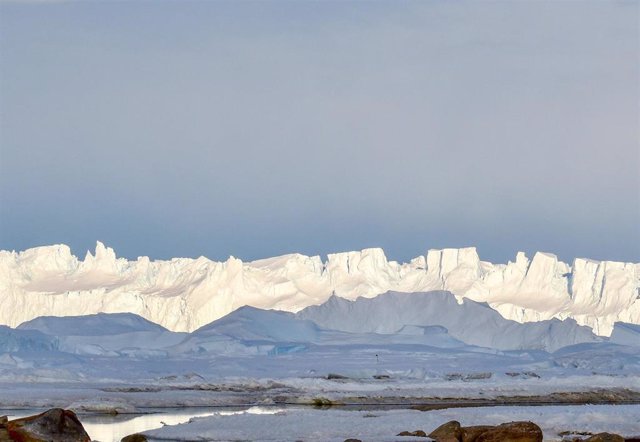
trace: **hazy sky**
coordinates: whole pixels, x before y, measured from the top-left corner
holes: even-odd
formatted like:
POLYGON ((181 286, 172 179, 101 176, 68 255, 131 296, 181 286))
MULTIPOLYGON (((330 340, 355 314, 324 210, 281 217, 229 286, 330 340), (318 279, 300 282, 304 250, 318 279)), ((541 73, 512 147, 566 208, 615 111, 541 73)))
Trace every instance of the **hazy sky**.
POLYGON ((381 246, 390 258, 404 261, 431 248, 477 245, 482 259, 506 263, 518 251, 550 251, 569 261, 577 256, 640 262, 639 1, 453 2, 438 1, 334 2, 186 2, 182 1, 120 2, 9 1, 0 4, 0 248, 21 250, 38 245, 65 243, 81 256, 100 239, 125 257, 206 256, 220 260, 232 255, 248 260, 292 252, 316 254, 381 246))

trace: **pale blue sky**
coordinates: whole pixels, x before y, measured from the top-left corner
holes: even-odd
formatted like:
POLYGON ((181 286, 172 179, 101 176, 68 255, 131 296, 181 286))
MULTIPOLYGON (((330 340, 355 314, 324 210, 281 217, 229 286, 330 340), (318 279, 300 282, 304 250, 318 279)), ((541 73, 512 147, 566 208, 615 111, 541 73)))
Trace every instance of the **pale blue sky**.
POLYGON ((431 248, 477 245, 482 258, 505 263, 517 250, 554 252, 567 261, 577 256, 640 262, 639 39, 638 1, 492 2, 397 1, 379 2, 97 2, 17 1, 0 3, 0 248, 20 250, 37 245, 67 243, 81 256, 100 239, 125 257, 207 256, 217 260, 232 255, 248 260, 292 252, 317 254, 379 246, 393 259, 406 260, 431 248))

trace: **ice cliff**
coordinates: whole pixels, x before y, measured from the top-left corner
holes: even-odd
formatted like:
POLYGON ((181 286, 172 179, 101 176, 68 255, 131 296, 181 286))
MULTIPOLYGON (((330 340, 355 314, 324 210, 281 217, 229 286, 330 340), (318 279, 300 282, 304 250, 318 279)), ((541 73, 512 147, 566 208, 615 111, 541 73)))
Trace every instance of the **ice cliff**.
POLYGON ((352 300, 360 296, 370 298, 388 291, 404 292, 449 291, 459 297, 487 303, 506 318, 521 322, 573 318, 580 324, 590 326, 599 335, 610 335, 615 321, 640 325, 640 264, 576 259, 571 266, 546 253, 536 253, 531 260, 519 252, 514 262, 494 264, 480 260, 475 248, 431 250, 407 263, 388 261, 382 249, 366 249, 361 251, 330 254, 324 263, 319 256, 293 254, 245 263, 233 257, 224 262, 215 262, 203 257, 195 259, 177 258, 167 261, 152 261, 145 256, 132 261, 116 257, 115 251, 98 242, 94 255, 88 252, 83 261, 74 256, 67 245, 57 245, 33 248, 22 252, 0 251, 0 323, 13 327, 39 316, 62 316, 125 312, 134 313, 174 331, 192 331, 244 305, 296 312, 306 307, 324 302, 333 294, 352 300))

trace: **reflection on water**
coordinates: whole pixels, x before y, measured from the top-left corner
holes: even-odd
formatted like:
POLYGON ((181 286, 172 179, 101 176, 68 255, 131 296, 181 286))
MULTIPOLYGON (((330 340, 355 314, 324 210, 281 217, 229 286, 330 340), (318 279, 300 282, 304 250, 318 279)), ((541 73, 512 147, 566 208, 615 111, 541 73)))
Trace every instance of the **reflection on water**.
MULTIPOLYGON (((225 409, 226 411, 215 411, 211 409, 193 408, 151 410, 148 414, 132 415, 78 415, 87 432, 93 440, 103 442, 118 442, 125 436, 161 427, 165 425, 174 425, 187 422, 193 417, 209 416, 218 413, 235 413, 237 409, 225 409)), ((8 415, 9 420, 41 413, 45 409, 30 409, 28 410, 0 410, 1 415, 8 415)))
POLYGON ((93 439, 103 442, 119 442, 124 436, 145 431, 152 429, 158 428, 164 425, 173 425, 188 422, 190 418, 212 415, 213 411, 194 410, 191 412, 187 409, 180 409, 149 414, 139 415, 126 415, 112 416, 98 415, 82 416, 81 420, 86 430, 93 439))

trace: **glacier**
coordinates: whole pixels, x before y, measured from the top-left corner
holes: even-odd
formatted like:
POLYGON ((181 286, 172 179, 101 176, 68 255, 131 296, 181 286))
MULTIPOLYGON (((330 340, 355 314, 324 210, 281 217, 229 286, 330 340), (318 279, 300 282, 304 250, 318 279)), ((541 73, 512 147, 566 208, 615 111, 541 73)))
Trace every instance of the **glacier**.
POLYGON ((0 323, 12 327, 40 316, 75 316, 102 313, 134 313, 175 332, 191 332, 243 306, 297 312, 307 307, 321 304, 334 295, 350 300, 375 297, 389 291, 409 293, 445 290, 453 293, 460 302, 464 299, 486 303, 507 319, 523 323, 554 319, 573 319, 580 325, 591 327, 596 335, 609 336, 616 322, 640 325, 640 264, 576 258, 570 266, 558 259, 555 255, 539 252, 530 259, 520 251, 513 262, 498 264, 481 261, 475 248, 431 250, 407 263, 388 260, 381 248, 374 248, 328 255, 324 262, 319 256, 292 254, 249 262, 232 257, 221 263, 202 257, 152 261, 146 256, 131 261, 117 257, 113 249, 98 241, 94 254, 88 252, 83 260, 78 259, 66 245, 43 246, 21 251, 0 251, 0 323))

